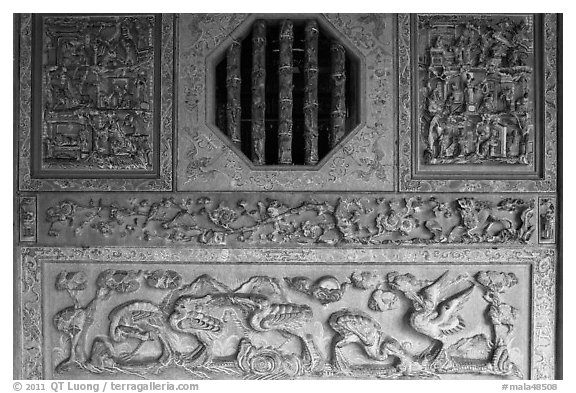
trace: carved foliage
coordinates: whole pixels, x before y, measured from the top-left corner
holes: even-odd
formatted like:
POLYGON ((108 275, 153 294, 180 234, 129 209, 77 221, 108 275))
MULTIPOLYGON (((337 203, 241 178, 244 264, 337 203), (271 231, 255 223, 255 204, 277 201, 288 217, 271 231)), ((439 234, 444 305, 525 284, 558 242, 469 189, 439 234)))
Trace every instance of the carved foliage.
POLYGON ((367 196, 362 198, 323 196, 319 195, 311 200, 294 200, 286 202, 279 198, 255 199, 251 196, 232 199, 212 196, 164 197, 160 199, 132 198, 125 202, 105 199, 63 200, 47 208, 44 227, 50 237, 58 237, 61 231, 79 237, 98 235, 104 243, 121 237, 134 242, 161 241, 213 245, 238 244, 304 244, 329 246, 363 244, 372 245, 395 244, 470 243, 529 243, 535 227, 533 221, 534 200, 506 198, 501 200, 484 200, 467 197, 453 199, 442 197, 385 197, 367 196))

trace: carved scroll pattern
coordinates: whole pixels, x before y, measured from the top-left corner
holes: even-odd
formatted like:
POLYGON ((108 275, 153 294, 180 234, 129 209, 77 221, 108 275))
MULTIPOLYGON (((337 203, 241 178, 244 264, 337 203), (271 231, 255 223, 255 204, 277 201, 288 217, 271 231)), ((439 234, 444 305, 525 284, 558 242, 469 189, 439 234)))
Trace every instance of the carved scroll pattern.
MULTIPOLYGON (((31 89, 32 75, 31 62, 32 54, 31 15, 25 14, 21 16, 20 41, 20 66, 19 149, 19 186, 21 190, 41 191, 58 190, 132 190, 136 189, 147 190, 170 190, 172 182, 172 97, 173 75, 172 65, 174 52, 173 33, 173 16, 167 14, 162 17, 162 43, 160 64, 161 68, 159 84, 161 89, 160 102, 153 104, 159 106, 160 128, 159 146, 154 148, 159 151, 160 162, 159 171, 159 179, 113 179, 105 178, 105 169, 101 178, 89 179, 59 179, 55 174, 54 178, 42 179, 34 179, 31 174, 31 145, 32 141, 31 118, 31 89)), ((112 78, 118 87, 109 94, 114 102, 120 104, 123 122, 108 122, 106 116, 94 115, 93 121, 105 128, 108 123, 114 128, 113 124, 123 124, 127 127, 138 122, 125 114, 132 111, 123 107, 138 102, 140 106, 147 105, 144 101, 151 101, 144 97, 144 91, 152 88, 152 80, 137 84, 138 77, 134 77, 134 83, 130 83, 134 90, 130 100, 126 94, 122 104, 120 99, 122 88, 121 78, 112 78), (147 85, 148 89, 137 87, 147 85)), ((68 103, 94 100, 97 96, 88 88, 88 93, 74 101, 67 100, 65 93, 62 100, 52 100, 50 105, 59 111, 66 110, 68 103), (66 107, 58 109, 58 105, 66 107)), ((65 78, 54 78, 49 90, 66 92, 76 84, 61 83, 65 78)), ((58 138, 59 142, 55 143, 63 146, 71 144, 74 151, 74 142, 65 135, 58 138)), ((116 143, 115 146, 122 150, 121 146, 139 146, 139 143, 116 143)), ((143 144, 141 158, 152 157, 143 144)), ((53 72, 63 71, 64 67, 60 67, 53 72)), ((88 127, 89 122, 78 121, 88 127)), ((138 109, 133 113, 139 113, 145 109, 138 109)), ((121 162, 127 161, 122 158, 114 162, 121 162)), ((125 53, 132 53, 135 51, 129 50, 125 53)), ((132 45, 124 45, 130 49, 132 45)), ((133 138, 145 139, 139 136, 133 138)), ((85 142, 86 138, 80 138, 85 142)))
POLYGON ((535 191, 548 192, 556 190, 557 152, 557 123, 555 106, 557 90, 557 52, 556 15, 546 14, 544 18, 544 53, 545 57, 544 72, 545 98, 544 107, 545 111, 543 152, 544 158, 544 179, 538 180, 468 180, 464 181, 456 180, 418 180, 413 178, 412 171, 416 163, 412 161, 413 147, 412 140, 413 130, 412 105, 412 87, 411 38, 410 16, 406 14, 398 14, 399 95, 399 173, 400 191, 439 191, 448 192, 452 191, 471 192, 528 192, 535 191))
POLYGON ((524 244, 533 242, 535 200, 510 198, 485 200, 466 197, 452 198, 427 196, 391 197, 366 195, 362 198, 318 195, 313 199, 301 199, 288 202, 282 197, 261 199, 246 195, 231 199, 199 194, 185 197, 131 198, 126 201, 99 196, 93 198, 65 199, 47 206, 41 228, 44 240, 56 243, 61 232, 66 233, 62 238, 87 236, 106 244, 112 244, 119 239, 139 243, 162 244, 166 242, 215 245, 235 244, 268 245, 291 244, 296 245, 333 246, 417 244, 445 243, 450 244, 492 243, 524 244))
MULTIPOLYGON (((49 261, 135 262, 172 260, 186 262, 193 258, 205 255, 215 263, 225 261, 220 257, 231 252, 224 250, 218 251, 198 249, 191 253, 187 250, 169 249, 135 249, 114 247, 90 249, 72 248, 61 249, 51 248, 24 248, 22 254, 22 263, 23 291, 22 306, 23 314, 22 325, 25 341, 22 362, 30 366, 23 368, 23 379, 43 378, 42 370, 44 357, 42 356, 43 338, 41 331, 42 319, 39 311, 41 306, 40 289, 40 268, 44 260, 49 261)), ((543 250, 529 249, 509 250, 503 249, 495 253, 490 250, 480 250, 466 255, 456 250, 404 250, 386 250, 384 259, 393 258, 392 254, 398 254, 407 261, 418 262, 437 262, 456 261, 473 265, 484 261, 497 262, 528 263, 534 265, 534 272, 531 297, 534 311, 531 372, 522 376, 536 379, 554 378, 554 353, 555 283, 555 260, 553 250, 543 250)), ((499 309, 493 309, 489 313, 497 331, 513 334, 514 330, 510 328, 518 314, 515 303, 505 304, 502 300, 506 301, 505 287, 514 287, 518 281, 513 274, 504 272, 477 271, 470 265, 469 275, 459 276, 447 273, 430 277, 434 282, 449 286, 448 295, 460 296, 465 310, 468 296, 479 297, 482 293, 490 308, 498 304, 499 309), (499 300, 490 307, 490 299, 499 295, 499 300), (490 295, 490 289, 493 284, 496 292, 490 295), (468 293, 471 283, 477 287, 468 293)), ((385 313, 382 316, 398 307, 396 297, 404 297, 410 287, 399 284, 404 282, 419 286, 420 278, 401 273, 379 275, 374 273, 381 270, 383 265, 373 266, 361 268, 350 275, 348 283, 340 281, 341 291, 366 291, 371 294, 369 301, 364 306, 368 310, 385 313), (398 291, 391 295, 390 291, 398 291)), ((218 284, 207 276, 197 277, 197 286, 188 286, 186 280, 179 279, 179 272, 159 271, 132 271, 120 269, 101 271, 97 286, 112 291, 137 293, 140 288, 151 285, 155 288, 162 288, 167 294, 176 288, 201 288, 200 282, 218 284)), ((171 304, 180 297, 180 302, 197 303, 210 315, 210 305, 225 304, 232 298, 247 298, 257 302, 264 296, 272 296, 278 289, 290 298, 299 291, 294 288, 287 287, 278 280, 271 277, 255 277, 233 291, 237 295, 213 295, 211 299, 199 297, 195 300, 182 291, 179 296, 172 296, 171 304), (273 286, 263 292, 260 284, 273 286), (258 295, 248 294, 259 287, 258 295), (197 300, 208 301, 201 306, 197 300), (274 288, 274 282, 280 285, 274 288)), ((333 367, 335 358, 312 343, 309 348, 320 357, 310 356, 308 352, 292 352, 292 360, 304 365, 317 364, 316 371, 302 367, 303 373, 313 372, 317 376, 327 372, 330 376, 339 369, 333 367)), ((458 372, 458 368, 446 368, 447 364, 443 355, 438 357, 432 369, 422 370, 409 351, 405 353, 394 351, 394 340, 388 338, 388 355, 393 359, 397 359, 396 366, 407 365, 413 366, 400 374, 422 371, 432 371, 436 373, 451 372, 458 372)), ((61 290, 70 293, 72 301, 87 285, 92 287, 93 278, 80 272, 69 271, 58 275, 56 285, 61 290)), ((503 356, 501 361, 490 361, 483 366, 465 366, 461 371, 465 373, 495 373, 499 375, 519 375, 501 350, 496 350, 492 356, 503 356), (492 368, 498 365, 498 369, 492 368)), ((314 283, 317 294, 323 293, 328 294, 335 290, 336 279, 325 275, 325 278, 310 282, 314 283)), ((255 255, 255 259, 270 262, 284 260, 265 253, 261 249, 245 250, 245 252, 255 255)), ((264 348, 256 344, 249 352, 244 340, 242 354, 251 354, 248 359, 259 354, 264 348)), ((257 371, 246 366, 253 363, 245 359, 236 365, 244 375, 257 371)), ((395 366, 391 368, 370 368, 371 372, 379 373, 384 377, 392 377, 395 366)), ((135 334, 139 330, 130 330, 126 319, 118 319, 120 329, 114 329, 118 332, 125 330, 127 334, 135 334)), ((270 348, 275 357, 290 359, 290 351, 270 348)), ((363 318, 360 310, 341 311, 340 316, 363 318)), ((320 300, 328 297, 309 295, 310 307, 317 309, 313 304, 322 304, 320 300)), ((312 252, 308 257, 307 263, 317 258, 324 261, 324 252, 312 252)), ((206 369, 190 367, 185 372, 192 372, 195 377, 205 378, 209 375, 194 374, 194 371, 206 372, 206 369)), ((152 303, 140 302, 132 303, 132 308, 147 307, 153 312, 152 303)), ((150 364, 139 368, 140 372, 154 372, 154 367, 159 366, 161 371, 163 367, 157 363, 152 369, 150 364)), ((368 365, 377 358, 371 356, 369 350, 362 363, 368 365)), ((219 294, 223 290, 228 293, 226 284, 212 286, 219 294)), ((470 337, 469 345, 479 345, 478 337, 470 337)), ((301 300, 290 307, 300 304, 301 310, 307 313, 305 304, 301 300)), ((327 303, 337 306, 339 301, 337 296, 327 303)), ((57 323, 58 326, 72 333, 78 330, 67 330, 65 323, 57 323)), ((53 370, 66 356, 60 356, 57 364, 49 367, 53 370)), ((84 300, 77 303, 78 310, 83 307, 84 300)), ((462 345, 457 345, 454 349, 462 353, 462 345)), ((197 365, 207 359, 199 356, 197 365)), ((47 282, 41 285, 53 286, 54 282, 47 282)), ((419 373, 419 378, 425 378, 427 373, 419 373)), ((334 313, 332 319, 335 324, 338 319, 334 313)), ((354 371, 366 372, 361 369, 353 368, 354 371)), ((55 322, 64 321, 56 317, 55 322)), ((181 320, 174 315, 174 321, 181 320)), ((95 360, 95 356, 85 358, 95 360)), ((278 376, 283 379, 291 376, 278 376)), ((303 277, 298 280, 310 280, 303 277)), ((73 305, 69 311, 75 310, 73 305)), ((226 366, 231 367, 229 361, 226 366)))
POLYGON ((44 379, 43 358, 43 343, 41 301, 41 274, 40 263, 34 250, 27 249, 21 251, 22 265, 21 275, 22 279, 21 286, 21 311, 22 345, 22 379, 44 379))
POLYGON ((364 92, 366 96, 366 123, 347 139, 345 145, 336 149, 321 168, 311 171, 292 170, 288 171, 270 170, 262 171, 253 169, 226 145, 222 137, 205 125, 206 63, 215 60, 209 57, 209 52, 217 46, 242 23, 251 24, 250 16, 237 14, 207 15, 182 16, 181 35, 191 44, 180 46, 181 101, 185 103, 180 108, 179 156, 191 158, 181 159, 178 165, 178 186, 181 191, 199 189, 218 191, 231 191, 333 190, 358 189, 380 191, 393 189, 394 173, 394 153, 391 144, 384 142, 393 138, 393 118, 387 115, 393 110, 392 92, 394 83, 393 72, 392 42, 388 39, 393 33, 393 21, 390 16, 381 14, 337 15, 319 16, 326 19, 351 42, 365 57, 364 71, 368 82, 364 92))

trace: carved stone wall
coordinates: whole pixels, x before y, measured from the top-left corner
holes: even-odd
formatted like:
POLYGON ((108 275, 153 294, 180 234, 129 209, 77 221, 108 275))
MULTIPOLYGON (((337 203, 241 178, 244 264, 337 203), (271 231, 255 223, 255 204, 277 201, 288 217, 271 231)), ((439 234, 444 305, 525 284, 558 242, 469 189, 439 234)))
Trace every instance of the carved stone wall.
MULTIPOLYGON (((558 108, 558 19, 556 15, 315 14, 311 15, 217 14, 143 15, 21 15, 15 21, 19 75, 17 86, 15 230, 14 278, 18 309, 13 318, 16 344, 14 375, 19 379, 294 379, 298 378, 413 379, 554 379, 560 375, 558 310, 561 201, 557 179, 558 108), (218 125, 218 110, 216 67, 225 67, 232 43, 251 43, 252 25, 267 18, 293 21, 307 28, 282 50, 299 50, 317 27, 354 58, 350 96, 338 95, 339 108, 353 96, 358 123, 320 161, 302 165, 258 165, 248 159, 218 125)), ((267 120, 265 110, 256 117, 263 131, 267 120)), ((234 113, 251 112, 250 99, 245 108, 238 104, 234 113)), ((234 57, 234 72, 246 62, 234 57)))

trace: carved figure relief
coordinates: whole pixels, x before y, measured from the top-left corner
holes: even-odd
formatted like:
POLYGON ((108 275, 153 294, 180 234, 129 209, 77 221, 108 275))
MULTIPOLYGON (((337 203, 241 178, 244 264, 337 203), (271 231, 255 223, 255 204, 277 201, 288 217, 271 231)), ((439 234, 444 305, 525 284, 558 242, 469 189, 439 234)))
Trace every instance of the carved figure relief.
MULTIPOLYGON (((254 199, 250 194, 243 198, 224 199, 210 196, 166 197, 153 200, 145 198, 131 198, 127 201, 84 198, 80 200, 65 199, 47 208, 43 225, 48 239, 58 237, 61 231, 79 238, 96 235, 106 242, 121 238, 125 241, 191 243, 210 245, 241 244, 301 244, 330 246, 362 244, 371 245, 394 244, 471 243, 528 243, 535 228, 533 220, 534 200, 506 198, 491 201, 468 197, 452 198, 427 196, 394 197, 368 196, 362 198, 325 196, 320 195, 311 200, 305 199, 286 203, 283 198, 254 199)), ((303 292, 314 291, 315 284, 300 282, 293 284, 303 292)))
POLYGON ((556 241, 556 198, 541 198, 539 206, 540 238, 540 243, 555 243, 556 241))
POLYGON ((33 242, 37 241, 37 231, 36 227, 37 223, 37 202, 36 197, 20 197, 19 212, 19 225, 20 223, 19 232, 20 232, 19 237, 20 241, 33 242))
POLYGON ((153 167, 153 155, 158 104, 154 67, 158 67, 157 50, 154 44, 157 20, 154 16, 104 16, 92 17, 70 16, 43 17, 42 23, 41 52, 43 61, 41 66, 42 82, 41 107, 34 109, 40 113, 41 147, 41 170, 112 170, 151 171, 153 167))
POLYGON ((533 92, 534 70, 534 37, 532 16, 503 16, 486 18, 462 15, 418 15, 418 50, 419 124, 420 154, 424 163, 432 165, 445 164, 489 164, 528 165, 534 160, 534 96, 533 92))
MULTIPOLYGON (((403 311, 388 317, 389 309, 375 310, 365 304, 362 309, 332 305, 328 314, 319 312, 316 306, 289 301, 287 290, 305 278, 282 281, 271 276, 253 276, 234 289, 208 274, 198 276, 189 282, 176 270, 126 270, 108 269, 100 272, 94 282, 84 271, 61 271, 56 277, 56 289, 67 292, 73 304, 57 312, 53 319, 53 327, 68 338, 58 351, 64 359, 54 365, 56 374, 61 375, 74 370, 105 375, 119 373, 142 377, 157 375, 175 369, 197 378, 212 378, 221 375, 248 379, 271 378, 294 378, 304 376, 353 376, 364 375, 380 378, 437 378, 444 374, 482 374, 521 378, 523 374, 510 351, 520 309, 505 302, 506 292, 518 284, 518 277, 511 272, 485 271, 455 275, 448 270, 431 279, 419 279, 411 273, 358 271, 351 273, 349 282, 358 292, 378 288, 404 299, 403 311), (467 326, 462 314, 473 297, 484 301, 487 327, 482 333, 467 326), (391 317, 407 321, 406 329, 419 333, 417 341, 428 341, 428 347, 418 350, 422 343, 385 331, 390 322, 404 324, 391 317), (163 294, 154 301, 141 296, 151 290, 163 294), (353 355, 348 346, 357 346, 364 353, 353 355), (90 301, 81 293, 96 288, 90 301), (133 300, 121 301, 128 292, 137 296, 133 300), (321 335, 310 333, 319 326, 323 326, 321 335), (106 333, 96 335, 98 328, 106 333), (113 309, 107 303, 117 304, 113 309)), ((316 282, 338 281, 332 275, 316 282)))

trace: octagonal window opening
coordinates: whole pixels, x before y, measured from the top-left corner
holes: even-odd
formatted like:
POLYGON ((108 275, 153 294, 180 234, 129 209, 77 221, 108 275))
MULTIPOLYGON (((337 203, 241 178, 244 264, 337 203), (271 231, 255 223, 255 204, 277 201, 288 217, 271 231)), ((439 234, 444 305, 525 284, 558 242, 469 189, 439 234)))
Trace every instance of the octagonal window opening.
POLYGON ((244 36, 230 44, 221 60, 215 64, 215 124, 255 165, 301 165, 314 166, 320 161, 353 129, 360 123, 359 96, 359 61, 329 30, 322 28, 315 19, 258 19, 248 28, 244 36))

